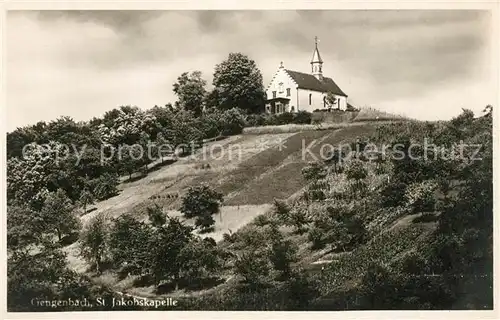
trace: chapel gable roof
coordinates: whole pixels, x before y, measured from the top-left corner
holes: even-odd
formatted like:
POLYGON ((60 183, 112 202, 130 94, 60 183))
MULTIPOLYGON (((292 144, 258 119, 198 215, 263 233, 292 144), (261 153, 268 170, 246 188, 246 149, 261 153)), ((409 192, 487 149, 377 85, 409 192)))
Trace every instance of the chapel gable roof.
POLYGON ((304 89, 322 92, 331 92, 334 94, 347 97, 347 96, 332 79, 324 76, 322 81, 318 80, 314 75, 295 71, 290 70, 286 69, 286 71, 290 76, 298 85, 299 89, 304 89))

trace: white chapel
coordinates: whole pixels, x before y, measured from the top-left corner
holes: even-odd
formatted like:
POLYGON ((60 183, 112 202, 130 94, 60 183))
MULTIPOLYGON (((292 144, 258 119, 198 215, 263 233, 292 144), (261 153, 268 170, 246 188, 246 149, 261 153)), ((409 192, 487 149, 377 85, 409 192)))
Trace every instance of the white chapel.
POLYGON ((266 102, 266 112, 271 113, 276 113, 306 111, 311 112, 328 108, 326 98, 328 93, 334 94, 335 99, 335 109, 346 110, 348 106, 347 100, 347 96, 332 79, 328 77, 324 77, 322 71, 323 61, 318 49, 318 40, 316 36, 315 41, 315 47, 311 61, 311 73, 305 73, 289 70, 284 68, 283 63, 281 63, 266 90, 267 99, 266 102))

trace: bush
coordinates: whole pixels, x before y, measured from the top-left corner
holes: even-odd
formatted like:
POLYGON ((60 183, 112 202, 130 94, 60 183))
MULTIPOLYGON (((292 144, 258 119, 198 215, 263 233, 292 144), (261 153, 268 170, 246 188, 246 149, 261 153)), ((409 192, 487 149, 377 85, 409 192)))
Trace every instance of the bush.
POLYGON ((99 178, 95 179, 90 182, 91 188, 93 191, 93 193, 98 200, 104 200, 116 195, 118 191, 117 187, 119 183, 119 180, 117 175, 113 173, 103 173, 99 178))
POLYGON ((167 218, 163 211, 162 207, 158 206, 156 203, 154 207, 147 207, 146 209, 148 216, 148 218, 152 225, 156 227, 160 227, 164 225, 167 221, 167 218))
POLYGON ((289 220, 290 210, 291 210, 289 206, 285 201, 276 199, 274 201, 273 213, 277 218, 279 220, 285 223, 289 220))
POLYGON ((323 248, 327 243, 331 245, 333 250, 340 251, 347 251, 351 249, 356 245, 366 242, 367 238, 367 232, 361 220, 355 216, 351 209, 343 206, 335 207, 330 206, 323 212, 316 217, 313 227, 308 234, 308 238, 313 244, 313 249, 323 248))
POLYGON ((274 230, 272 237, 272 241, 271 246, 269 253, 269 258, 275 270, 280 271, 280 278, 283 279, 287 278, 291 272, 291 263, 297 261, 296 255, 298 248, 289 240, 285 240, 279 230, 274 230))
POLYGON ((308 239, 312 244, 311 250, 316 250, 324 248, 326 244, 326 240, 324 236, 323 235, 323 231, 321 228, 315 226, 315 227, 311 228, 308 233, 308 239))
POLYGON ((434 211, 434 207, 436 203, 434 193, 437 189, 437 185, 434 181, 426 180, 426 181, 410 184, 406 191, 405 197, 407 204, 411 209, 413 213, 430 211, 434 211))
POLYGON ((279 114, 251 114, 246 117, 245 126, 249 127, 266 126, 274 126, 292 124, 311 124, 312 118, 312 114, 308 112, 304 111, 300 111, 296 113, 287 112, 279 114))
POLYGON ((223 112, 222 117, 222 135, 233 135, 240 134, 245 126, 245 122, 244 113, 242 110, 235 108, 223 112))
POLYGON ((201 232, 209 232, 215 221, 211 215, 218 213, 221 204, 223 200, 223 195, 207 186, 207 184, 195 187, 190 187, 186 195, 183 197, 180 211, 183 213, 186 218, 191 218, 196 217, 195 223, 197 227, 201 227, 201 232))
POLYGON ((254 220, 254 224, 257 226, 262 227, 267 225, 271 223, 271 222, 268 216, 264 214, 257 216, 254 220))
POLYGON ((236 261, 234 265, 235 273, 243 277, 245 282, 252 288, 255 289, 264 283, 265 283, 267 276, 269 275, 270 269, 269 261, 266 256, 263 252, 252 252, 248 251, 243 253, 236 261))
POLYGON ((223 240, 228 242, 229 243, 235 243, 238 239, 238 234, 236 233, 232 233, 231 229, 230 231, 229 229, 229 233, 224 233, 223 236, 223 240))
POLYGON ((324 179, 326 177, 327 173, 322 163, 316 162, 314 162, 303 168, 301 172, 304 178, 308 181, 315 181, 320 179, 324 179))
POLYGON ((345 172, 348 179, 359 180, 365 179, 367 177, 368 173, 364 166, 362 162, 357 160, 352 160, 347 167, 345 172))
POLYGON ((300 207, 294 207, 290 212, 287 224, 295 227, 297 233, 301 234, 305 232, 310 221, 308 216, 307 211, 300 207))
POLYGON ((201 233, 205 233, 214 231, 214 228, 215 220, 212 215, 206 214, 204 214, 196 217, 195 224, 196 227, 200 228, 201 233))
POLYGON ((405 204, 405 194, 407 186, 405 183, 396 180, 392 180, 387 184, 386 184, 380 192, 382 204, 387 207, 394 207, 401 206, 405 204))
POLYGON ((312 114, 308 112, 304 111, 300 111, 296 113, 293 121, 295 121, 292 123, 299 124, 311 124, 312 114))
POLYGON ((245 120, 245 126, 248 127, 253 127, 262 126, 266 125, 266 118, 265 114, 251 114, 247 116, 245 120))
POLYGON ((294 123, 295 116, 294 114, 289 112, 284 112, 286 113, 283 113, 276 115, 277 123, 279 125, 289 124, 294 123))
POLYGON ((308 190, 309 199, 312 201, 322 201, 326 199, 326 196, 323 190, 312 189, 314 190, 308 190))
POLYGON ((306 310, 312 301, 320 295, 320 292, 318 288, 318 284, 307 277, 307 272, 303 270, 295 270, 289 279, 286 284, 288 295, 288 302, 287 309, 292 310, 306 310))

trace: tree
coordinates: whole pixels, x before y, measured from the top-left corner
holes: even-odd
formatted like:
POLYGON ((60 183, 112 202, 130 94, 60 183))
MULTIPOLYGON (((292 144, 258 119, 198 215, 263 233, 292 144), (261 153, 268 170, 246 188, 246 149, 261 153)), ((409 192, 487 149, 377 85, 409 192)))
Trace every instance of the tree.
POLYGON ((63 277, 67 271, 65 256, 58 247, 47 242, 35 253, 29 252, 29 250, 22 250, 16 251, 9 255, 7 263, 7 304, 9 311, 32 311, 33 306, 31 300, 40 298, 52 300, 57 298, 57 287, 63 277))
POLYGON ((345 152, 340 148, 335 148, 326 158, 324 162, 327 164, 333 164, 335 173, 339 172, 340 166, 341 166, 343 161, 345 160, 346 156, 345 152))
POLYGON ((208 276, 212 276, 222 267, 222 255, 215 243, 208 240, 209 238, 202 239, 200 238, 195 238, 183 247, 179 254, 179 258, 181 262, 183 271, 183 277, 192 283, 201 278, 208 276))
POLYGON ((290 219, 290 213, 291 209, 289 205, 284 201, 282 200, 276 199, 274 200, 273 209, 273 213, 278 219, 284 223, 288 223, 290 219))
POLYGON ((152 225, 158 228, 164 225, 167 221, 166 215, 164 214, 162 209, 159 205, 155 204, 154 207, 147 207, 148 218, 152 225))
POLYGON ((286 286, 288 294, 288 304, 287 309, 296 310, 307 310, 307 308, 314 299, 320 295, 318 288, 318 284, 314 281, 308 278, 307 271, 298 269, 300 270, 295 270, 291 273, 286 282, 286 286))
POLYGON ((178 102, 182 109, 193 112, 195 116, 200 116, 202 112, 203 108, 203 104, 206 94, 206 81, 202 79, 202 75, 201 71, 194 71, 190 74, 187 72, 182 73, 177 79, 177 82, 173 84, 173 89, 174 93, 178 96, 179 100, 178 102))
POLYGON ((193 151, 196 147, 200 145, 204 137, 201 128, 204 126, 200 118, 195 118, 191 112, 187 112, 183 110, 180 110, 176 112, 171 120, 171 126, 164 130, 164 131, 171 141, 170 141, 175 147, 176 156, 180 150, 180 155, 186 154, 193 151))
POLYGON ((405 196, 407 205, 411 208, 412 213, 434 211, 434 205, 436 204, 435 193, 438 186, 436 182, 431 180, 426 180, 422 182, 410 184, 406 190, 405 196))
POLYGON ((132 174, 144 165, 145 161, 143 160, 146 158, 145 153, 146 152, 141 145, 135 144, 133 145, 121 145, 119 150, 120 154, 119 153, 120 160, 119 165, 122 172, 128 173, 130 179, 132 178, 132 174))
POLYGON ((270 250, 269 255, 270 260, 275 270, 279 270, 281 279, 287 279, 291 272, 291 263, 297 260, 296 254, 298 249, 290 240, 285 240, 281 232, 274 227, 271 231, 271 246, 270 250))
POLYGON ((361 290, 367 309, 381 310, 391 308, 391 296, 393 295, 391 274, 390 273, 385 266, 374 263, 371 263, 363 277, 361 290))
POLYGON ((116 195, 118 192, 117 187, 119 183, 118 176, 114 173, 108 173, 106 172, 97 178, 90 181, 89 184, 93 187, 95 198, 99 200, 104 200, 116 195))
POLYGON ((355 194, 361 195, 364 189, 366 191, 366 184, 363 180, 369 175, 361 160, 353 160, 348 166, 346 170, 346 174, 347 178, 354 181, 352 185, 353 190, 355 194))
POLYGON ((87 189, 84 189, 80 195, 80 202, 83 207, 84 213, 88 212, 87 211, 87 205, 90 205, 94 203, 94 197, 92 193, 86 188, 87 189))
POLYGON ((117 147, 122 144, 133 145, 139 142, 141 134, 145 133, 151 135, 159 129, 156 121, 156 117, 152 114, 141 110, 137 107, 127 106, 123 106, 118 109, 115 109, 105 114, 102 125, 101 123, 97 129, 97 132, 103 143, 107 143, 117 147))
POLYGON ((349 165, 346 170, 346 175, 348 179, 357 180, 361 180, 366 178, 368 174, 362 162, 354 160, 349 165))
POLYGON ((55 149, 55 144, 50 144, 44 147, 36 143, 33 143, 25 146, 25 151, 22 159, 15 158, 10 158, 7 162, 7 200, 11 203, 17 202, 21 204, 27 204, 35 210, 40 210, 49 192, 48 186, 49 180, 48 176, 50 175, 52 168, 57 168, 51 150, 55 149))
POLYGON ((216 107, 225 110, 230 109, 235 107, 240 108, 250 113, 258 113, 262 111, 265 99, 265 94, 262 75, 255 62, 244 55, 240 53, 230 53, 227 59, 215 67, 213 83, 214 89, 214 93, 210 94, 211 99, 216 101, 216 107))
POLYGON ((149 272, 148 260, 150 252, 149 245, 154 231, 150 225, 137 220, 129 214, 124 214, 114 219, 110 230, 109 243, 109 249, 112 260, 115 266, 122 267, 122 271, 129 272, 133 274, 143 274, 149 272))
POLYGON ((202 214, 197 217, 195 221, 195 226, 199 228, 201 233, 205 233, 213 231, 214 229, 215 220, 212 215, 206 214, 202 214))
POLYGON ((489 117, 491 118, 492 116, 493 109, 492 105, 487 105, 483 111, 484 115, 482 116, 489 117))
POLYGON ((326 106, 327 104, 328 109, 333 109, 335 105, 339 105, 338 106, 337 108, 340 109, 340 105, 339 100, 332 92, 328 92, 325 98, 326 106))
POLYGON ((307 229, 307 225, 309 224, 310 220, 308 216, 308 211, 304 208, 299 206, 295 206, 290 212, 288 218, 288 220, 286 224, 295 227, 297 233, 299 234, 303 234, 307 229))
POLYGON ((10 250, 14 250, 25 247, 29 245, 37 245, 43 238, 45 230, 44 227, 44 221, 39 211, 32 210, 29 206, 19 206, 9 205, 7 208, 7 248, 10 250))
POLYGON ((201 227, 203 232, 208 231, 215 221, 211 215, 218 213, 221 204, 223 200, 223 195, 207 186, 207 184, 195 187, 190 187, 186 195, 183 197, 180 211, 183 213, 186 218, 191 218, 196 217, 196 225, 201 227))
POLYGON ((74 207, 70 200, 62 189, 58 189, 57 191, 49 194, 42 208, 41 213, 44 224, 47 230, 54 230, 58 237, 59 241, 61 241, 63 235, 68 235, 74 232, 78 232, 81 227, 80 222, 74 213, 74 207))
POLYGON ((326 208, 326 211, 316 216, 313 227, 309 232, 308 236, 310 241, 313 243, 313 248, 318 249, 323 247, 328 244, 336 251, 346 251, 358 244, 366 242, 366 230, 361 220, 355 216, 353 210, 342 205, 340 206, 330 206, 326 208))
POLYGON ((266 278, 269 274, 270 270, 269 260, 264 252, 254 251, 256 252, 249 251, 245 251, 238 257, 234 264, 235 273, 243 277, 245 282, 251 287, 249 288, 255 289, 262 285, 266 278))
POLYGON ((177 290, 179 281, 183 268, 183 261, 179 258, 182 250, 192 240, 192 228, 183 224, 176 218, 169 218, 167 224, 157 229, 153 234, 148 245, 149 250, 148 261, 150 271, 157 285, 164 279, 172 279, 175 284, 177 290))
POLYGON ((159 132, 156 137, 156 146, 158 150, 158 154, 161 159, 162 164, 165 154, 167 150, 169 156, 173 151, 173 149, 169 142, 165 137, 164 133, 163 132, 159 132))
POLYGON ((99 214, 92 219, 84 229, 81 235, 80 253, 87 261, 95 266, 97 272, 100 273, 101 269, 101 263, 108 249, 109 230, 105 216, 103 214, 99 214))

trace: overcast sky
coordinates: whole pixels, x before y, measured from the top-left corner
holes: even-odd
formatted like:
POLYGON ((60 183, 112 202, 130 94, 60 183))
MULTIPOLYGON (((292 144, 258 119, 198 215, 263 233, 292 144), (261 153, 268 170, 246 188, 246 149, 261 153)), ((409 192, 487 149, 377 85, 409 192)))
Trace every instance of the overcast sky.
POLYGON ((487 103, 494 104, 491 59, 492 41, 490 35, 491 17, 488 11, 339 11, 18 11, 9 11, 7 19, 7 130, 42 120, 49 121, 63 115, 71 116, 76 120, 88 120, 120 105, 136 105, 144 109, 176 101, 171 86, 182 72, 200 70, 211 85, 214 66, 226 58, 230 52, 242 52, 255 60, 263 75, 265 87, 282 60, 286 68, 309 73, 315 35, 320 38, 319 49, 324 62, 324 75, 333 78, 355 106, 371 106, 421 119, 446 119, 460 113, 462 106, 479 112, 487 103))

